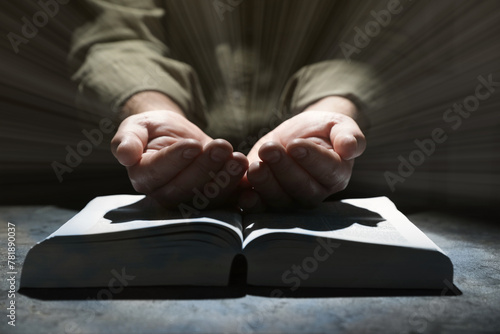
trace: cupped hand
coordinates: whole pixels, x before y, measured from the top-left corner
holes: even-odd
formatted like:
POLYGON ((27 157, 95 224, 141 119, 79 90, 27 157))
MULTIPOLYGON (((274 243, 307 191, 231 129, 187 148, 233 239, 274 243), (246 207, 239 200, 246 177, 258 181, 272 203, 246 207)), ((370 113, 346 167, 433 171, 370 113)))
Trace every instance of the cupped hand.
POLYGON ((241 153, 233 153, 232 147, 227 141, 220 139, 214 140, 179 113, 168 110, 152 110, 127 117, 121 124, 111 143, 111 148, 114 155, 121 164, 126 166, 131 183, 136 191, 149 195, 162 205, 166 207, 174 207, 182 203, 191 203, 196 194, 203 193, 215 185, 219 188, 216 196, 211 193, 208 197, 210 202, 203 205, 207 207, 216 206, 226 202, 232 195, 245 172, 248 166, 247 158, 241 153), (224 184, 216 183, 221 173, 225 175, 224 184))
POLYGON ((301 113, 284 122, 257 142, 248 155, 249 167, 243 183, 246 187, 239 199, 240 208, 250 211, 259 211, 265 208, 280 208, 297 206, 314 207, 329 196, 344 189, 347 185, 350 179, 355 158, 362 154, 366 146, 365 137, 353 118, 356 113, 355 106, 346 99, 334 97, 311 106, 301 113))

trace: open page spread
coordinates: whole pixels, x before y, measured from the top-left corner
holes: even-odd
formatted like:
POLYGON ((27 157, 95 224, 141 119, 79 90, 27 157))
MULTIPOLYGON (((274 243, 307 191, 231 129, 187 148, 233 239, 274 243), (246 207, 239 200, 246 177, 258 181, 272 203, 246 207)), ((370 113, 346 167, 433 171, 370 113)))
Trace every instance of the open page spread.
POLYGON ((206 212, 207 216, 184 218, 179 212, 173 211, 159 210, 151 200, 143 195, 112 195, 106 196, 98 197, 91 201, 84 209, 51 235, 50 234, 49 238, 61 236, 76 236, 118 232, 146 229, 182 223, 188 224, 203 223, 223 226, 238 235, 241 241, 243 240, 241 220, 241 216, 234 212, 215 211, 206 212))
POLYGON ((374 198, 348 199, 335 202, 327 202, 312 210, 301 210, 290 213, 278 213, 249 215, 245 217, 245 240, 243 246, 244 248, 255 239, 273 233, 290 233, 365 243, 419 248, 433 250, 438 249, 436 245, 405 217, 387 197, 376 197, 374 198))

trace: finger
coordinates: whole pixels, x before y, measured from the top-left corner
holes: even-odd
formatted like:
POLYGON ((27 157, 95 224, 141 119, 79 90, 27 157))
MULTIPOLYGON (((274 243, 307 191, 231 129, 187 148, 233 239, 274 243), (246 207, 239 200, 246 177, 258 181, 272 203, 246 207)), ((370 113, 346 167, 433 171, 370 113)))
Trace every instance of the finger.
POLYGON ((194 186, 191 192, 186 193, 186 189, 181 188, 174 182, 163 187, 151 194, 156 201, 166 207, 172 207, 183 202, 195 207, 196 209, 201 210, 231 202, 236 205, 237 197, 232 198, 230 197, 236 189, 241 178, 244 174, 248 166, 248 162, 245 156, 240 153, 236 153, 225 163, 224 168, 213 174, 211 172, 212 179, 203 185, 194 186))
POLYGON ((259 194, 255 190, 251 189, 245 189, 240 193, 238 201, 238 206, 245 212, 253 213, 262 212, 265 210, 265 206, 259 194))
POLYGON ((309 140, 301 139, 294 139, 287 147, 287 153, 322 186, 327 190, 328 194, 342 190, 346 187, 349 180, 351 171, 353 164, 353 160, 349 161, 342 160, 338 154, 332 150, 316 144, 309 140))
POLYGON ((182 140, 170 146, 164 148, 158 151, 144 153, 142 159, 136 164, 127 168, 130 179, 135 190, 141 193, 148 194, 170 182, 176 176, 194 161, 197 156, 201 154, 203 148, 200 142, 191 139, 182 140))
POLYGON ((211 181, 215 174, 226 164, 227 160, 231 158, 232 154, 232 147, 227 141, 220 139, 212 141, 204 147, 203 151, 198 157, 167 184, 158 189, 152 196, 175 202, 181 202, 190 200, 197 192, 201 192, 204 186, 207 182, 211 181))
POLYGON ((250 164, 254 163, 252 162, 260 161, 259 154, 259 150, 262 145, 268 142, 280 142, 280 138, 279 137, 276 133, 275 131, 271 131, 264 136, 259 139, 254 145, 250 151, 247 155, 250 164))
MULTIPOLYGON (((248 179, 248 167, 247 165, 247 170, 245 174, 243 176, 240 182, 239 186, 243 189, 248 189, 252 188, 252 186, 248 179)), ((247 160, 249 166, 251 163, 247 158, 247 160)))
POLYGON ((283 207, 290 206, 294 203, 292 197, 287 194, 275 177, 267 163, 259 161, 261 162, 255 162, 250 165, 248 169, 248 179, 266 206, 275 207, 283 207))
POLYGON ((111 142, 111 151, 120 163, 125 166, 129 166, 133 165, 139 161, 146 146, 148 141, 148 131, 146 125, 138 123, 133 116, 126 119, 121 123, 117 132, 111 142))
POLYGON ((281 144, 271 142, 263 145, 259 151, 259 155, 262 159, 269 167, 277 181, 288 195, 302 204, 306 206, 313 206, 323 200, 326 194, 326 189, 320 184, 303 168, 288 155, 281 144))
POLYGON ((353 159, 361 155, 364 151, 366 147, 366 140, 364 135, 357 124, 353 119, 347 117, 333 126, 330 132, 330 139, 335 151, 339 154, 342 159, 347 160, 353 159))
POLYGON ((210 182, 205 185, 204 192, 207 185, 211 183, 211 185, 214 189, 218 189, 218 194, 213 201, 215 205, 219 204, 228 200, 234 203, 237 201, 237 197, 228 198, 233 195, 237 187, 238 187, 243 176, 246 172, 248 168, 248 161, 245 155, 236 151, 226 163, 222 169, 217 172, 210 182))

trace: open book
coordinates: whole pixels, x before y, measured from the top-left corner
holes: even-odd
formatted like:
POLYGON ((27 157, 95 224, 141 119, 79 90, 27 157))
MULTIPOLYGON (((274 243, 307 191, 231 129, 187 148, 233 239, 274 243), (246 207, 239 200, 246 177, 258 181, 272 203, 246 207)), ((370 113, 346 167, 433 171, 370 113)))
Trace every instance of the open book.
POLYGON ((442 289, 446 282, 452 282, 453 268, 451 261, 436 245, 403 215, 388 198, 382 197, 325 202, 320 207, 310 210, 296 210, 286 213, 269 213, 242 215, 237 212, 218 210, 204 212, 198 217, 183 218, 179 213, 160 209, 148 198, 141 195, 114 195, 95 198, 80 212, 50 236, 29 250, 22 272, 21 288, 106 287, 117 273, 134 278, 127 282, 128 286, 192 285, 223 286, 230 282, 232 265, 238 257, 246 260, 247 284, 256 286, 303 287, 442 289))

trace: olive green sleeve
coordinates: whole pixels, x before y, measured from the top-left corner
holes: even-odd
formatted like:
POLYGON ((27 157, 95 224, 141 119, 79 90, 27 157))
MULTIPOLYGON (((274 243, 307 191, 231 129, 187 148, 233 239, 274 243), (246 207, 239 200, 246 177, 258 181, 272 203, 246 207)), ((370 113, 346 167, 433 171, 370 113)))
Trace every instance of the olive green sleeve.
POLYGON ((135 1, 119 0, 110 1, 100 0, 85 0, 85 6, 90 14, 87 23, 75 31, 69 58, 69 64, 73 74, 72 79, 78 83, 78 101, 85 106, 116 113, 124 102, 135 93, 148 90, 158 91, 167 95, 179 105, 190 120, 201 126, 205 125, 205 104, 196 74, 190 66, 175 60, 168 58, 169 51, 165 43, 163 23, 164 11, 152 0, 135 1))
POLYGON ((368 111, 376 106, 380 90, 380 85, 370 67, 361 63, 347 61, 338 59, 319 62, 303 67, 290 78, 286 85, 281 98, 281 111, 284 117, 289 117, 301 112, 308 106, 321 99, 328 96, 342 96, 351 100, 364 115, 368 111))

